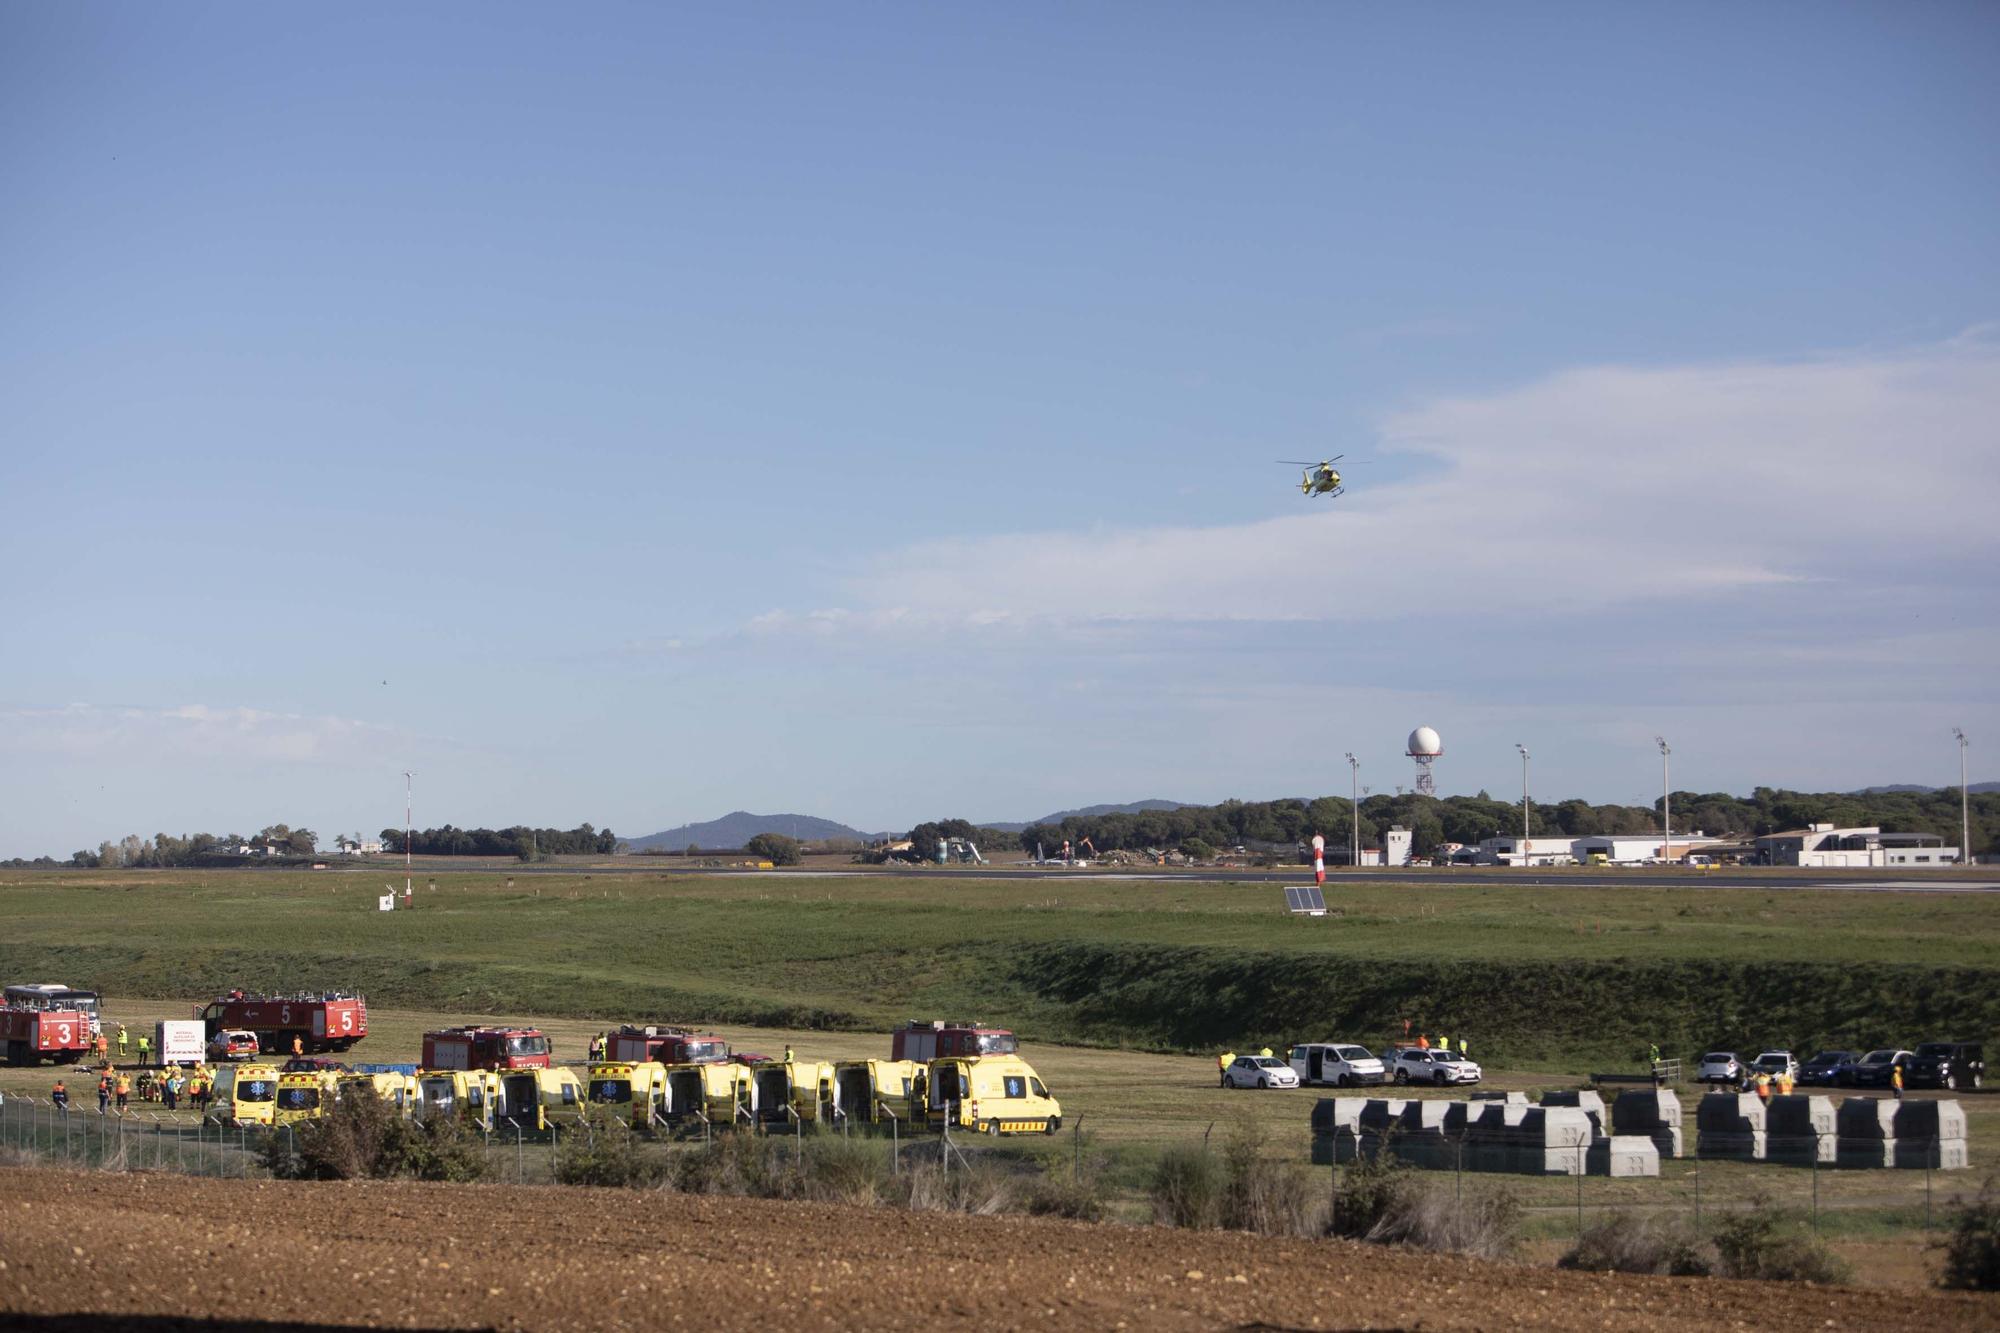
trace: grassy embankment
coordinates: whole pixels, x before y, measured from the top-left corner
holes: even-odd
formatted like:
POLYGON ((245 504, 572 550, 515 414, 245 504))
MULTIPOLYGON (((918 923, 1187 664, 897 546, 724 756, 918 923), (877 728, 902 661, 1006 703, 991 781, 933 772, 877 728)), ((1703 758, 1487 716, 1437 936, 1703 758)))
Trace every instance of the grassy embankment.
POLYGON ((0 876, 0 976, 55 976, 116 994, 185 997, 229 987, 359 986, 379 1005, 449 1013, 513 1012, 607 1020, 662 1019, 879 1032, 907 1017, 957 1015, 1008 1025, 1039 1041, 1193 1051, 1338 1035, 1377 1042, 1409 1021, 1470 1037, 1476 1059, 1527 1069, 1627 1068, 1649 1041, 1682 1056, 1709 1045, 1870 1045, 2000 1029, 2000 898, 1766 889, 1383 884, 1339 888, 1328 920, 1287 918, 1276 885, 917 878, 567 876, 441 875, 410 912, 375 912, 379 873, 215 871, 0 876))

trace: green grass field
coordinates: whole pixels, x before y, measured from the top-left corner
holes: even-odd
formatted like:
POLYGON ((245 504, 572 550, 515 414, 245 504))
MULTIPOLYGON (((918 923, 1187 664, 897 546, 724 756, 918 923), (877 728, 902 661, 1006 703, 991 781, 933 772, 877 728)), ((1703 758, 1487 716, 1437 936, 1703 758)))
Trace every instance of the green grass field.
POLYGON ((974 1016, 1046 1041, 1186 1052, 1332 1036, 1379 1041, 1408 1021, 1470 1039, 1475 1057, 1529 1069, 1624 1068, 1653 1040, 1670 1054, 1695 1055, 1697 1047, 1907 1043, 1944 1033, 1985 1036, 2000 1026, 2000 899, 1979 895, 1869 894, 1815 890, 1399 884, 1340 887, 1327 920, 1288 918, 1277 886, 1116 881, 990 881, 963 875, 869 877, 578 875, 441 874, 410 911, 376 912, 380 872, 226 872, 11 873, 1 878, 0 976, 55 977, 124 995, 189 997, 228 988, 359 986, 377 1005, 443 1012, 519 1012, 605 1020, 668 1019, 878 1032, 910 1016, 974 1016))

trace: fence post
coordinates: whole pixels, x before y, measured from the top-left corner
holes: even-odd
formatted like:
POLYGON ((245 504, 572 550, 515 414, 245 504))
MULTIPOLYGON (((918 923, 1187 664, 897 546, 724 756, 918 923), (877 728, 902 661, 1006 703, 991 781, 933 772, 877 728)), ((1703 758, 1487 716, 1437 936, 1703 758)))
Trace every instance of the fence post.
POLYGON ((1938 1150, 1939 1140, 1934 1137, 1930 1140, 1925 1157, 1925 1228, 1928 1233, 1932 1228, 1932 1157, 1938 1150))
POLYGON ((1812 1160, 1812 1186, 1811 1223, 1813 1231, 1817 1234, 1818 1226, 1818 1159, 1820 1148, 1821 1134, 1815 1126, 1812 1130, 1813 1141, 1812 1160))
POLYGON ((1587 1147, 1580 1143, 1577 1147, 1577 1225, 1579 1238, 1583 1236, 1584 1226, 1584 1177, 1587 1166, 1585 1155, 1587 1147))
POLYGON ((522 1128, 516 1120, 515 1125, 517 1136, 517 1185, 525 1183, 524 1136, 522 1128))
POLYGON ((1080 1132, 1084 1117, 1079 1115, 1075 1123, 1073 1133, 1074 1158, 1073 1165, 1073 1183, 1080 1185, 1081 1171, 1080 1161, 1081 1153, 1080 1132))

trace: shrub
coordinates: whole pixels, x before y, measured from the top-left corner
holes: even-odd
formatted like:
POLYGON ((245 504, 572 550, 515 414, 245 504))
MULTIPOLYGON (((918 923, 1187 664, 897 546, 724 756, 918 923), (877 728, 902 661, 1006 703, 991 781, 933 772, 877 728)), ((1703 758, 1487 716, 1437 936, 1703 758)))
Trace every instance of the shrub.
POLYGON ((1506 1190, 1482 1190, 1465 1199, 1456 1198, 1438 1185, 1426 1183, 1397 1193, 1367 1239, 1379 1243, 1404 1244, 1435 1252, 1455 1253, 1500 1260, 1511 1253, 1517 1240, 1523 1210, 1517 1198, 1506 1190))
POLYGON ((2000 1194, 1996 1194, 1995 1180, 1988 1179, 1976 1200, 1961 1207, 1954 1218, 1950 1237, 1942 1243, 1946 1258, 1938 1283, 1947 1288, 1991 1291, 2000 1290, 2000 1194))
POLYGON ((976 1159, 968 1163, 951 1165, 948 1170, 942 1163, 910 1166, 894 1177, 889 1188, 891 1201, 913 1211, 933 1211, 988 1215, 1009 1211, 1017 1200, 1013 1174, 988 1162, 976 1159))
POLYGON ((1222 1171, 1219 1163, 1204 1149, 1178 1146, 1166 1149, 1157 1161, 1149 1191, 1156 1219, 1161 1223, 1184 1228, 1214 1227, 1219 1222, 1222 1191, 1222 1171))
POLYGON ((466 1181, 482 1179, 488 1172, 482 1142, 459 1120, 449 1117, 406 1120, 397 1108, 371 1094, 341 1096, 324 1116, 296 1123, 288 1132, 270 1132, 261 1148, 264 1165, 278 1178, 330 1180, 408 1176, 423 1180, 466 1181))
POLYGON ((1101 1177, 1093 1172, 1078 1180, 1070 1167, 1060 1165, 1047 1171, 1028 1186, 1021 1199, 1021 1205, 1029 1214, 1064 1217, 1075 1220, 1095 1222, 1103 1220, 1106 1211, 1105 1194, 1101 1177))
POLYGON ((726 1133, 718 1136, 708 1148, 684 1153, 674 1162, 670 1177, 672 1185, 683 1192, 773 1198, 795 1197, 800 1191, 801 1177, 792 1159, 792 1146, 778 1139, 749 1133, 726 1133))
POLYGON ((1325 1211, 1320 1194, 1306 1173, 1296 1166, 1265 1156, 1265 1132, 1253 1122, 1243 1121, 1232 1130, 1222 1154, 1223 1188, 1220 1203, 1220 1221, 1224 1227, 1267 1234, 1305 1236, 1322 1234, 1325 1229, 1325 1211))
POLYGON ((1559 1267, 1589 1271, 1684 1276, 1708 1276, 1714 1269, 1711 1248, 1686 1224, 1622 1212, 1608 1215, 1588 1226, 1573 1248, 1558 1261, 1559 1267))
POLYGON ((1759 1199, 1747 1209, 1728 1215, 1713 1233, 1720 1276, 1757 1280, 1841 1283, 1851 1276, 1851 1267, 1826 1247, 1797 1216, 1777 1210, 1768 1201, 1759 1199))
POLYGON ((572 1133, 556 1155, 555 1178, 561 1184, 606 1187, 650 1188, 661 1183, 667 1175, 667 1163, 633 1134, 599 1123, 588 1133, 572 1133))
POLYGON ((804 1159, 803 1190, 805 1196, 816 1200, 854 1204, 874 1204, 881 1200, 887 1175, 886 1162, 880 1143, 840 1136, 825 1136, 811 1140, 807 1145, 804 1159))
POLYGON ((1339 1183, 1328 1228, 1328 1234, 1366 1240, 1402 1197, 1417 1186, 1414 1174, 1384 1153, 1361 1159, 1348 1166, 1339 1183))

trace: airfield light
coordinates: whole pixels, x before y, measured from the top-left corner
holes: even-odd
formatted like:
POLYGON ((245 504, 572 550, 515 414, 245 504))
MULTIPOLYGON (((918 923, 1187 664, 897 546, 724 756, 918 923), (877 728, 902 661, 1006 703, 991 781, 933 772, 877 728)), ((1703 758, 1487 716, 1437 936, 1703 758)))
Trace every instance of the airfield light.
POLYGON ((1524 866, 1530 864, 1528 839, 1530 835, 1529 768, 1530 754, 1520 742, 1516 747, 1521 756, 1523 768, 1523 809, 1522 862, 1524 866))
POLYGON ((1967 783, 1967 750, 1969 742, 1962 728, 1954 726, 1953 733, 1958 743, 1961 765, 1961 843, 1959 863, 1963 865, 1971 863, 1972 851, 1969 836, 1969 799, 1967 783))
POLYGON ((1660 860, 1664 863, 1670 859, 1670 769, 1669 765, 1671 749, 1663 737, 1656 736, 1656 743, 1662 757, 1663 771, 1663 838, 1660 855, 1660 860))
POLYGON ((1345 756, 1350 765, 1351 773, 1351 797, 1352 825, 1350 867, 1358 867, 1359 838, 1358 829, 1359 818, 1358 813, 1358 761, 1352 752, 1347 752, 1345 756))

